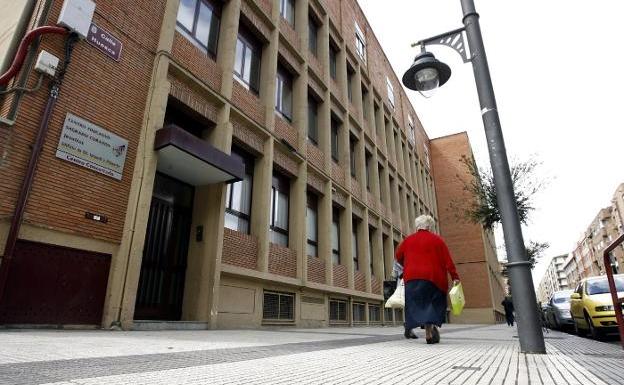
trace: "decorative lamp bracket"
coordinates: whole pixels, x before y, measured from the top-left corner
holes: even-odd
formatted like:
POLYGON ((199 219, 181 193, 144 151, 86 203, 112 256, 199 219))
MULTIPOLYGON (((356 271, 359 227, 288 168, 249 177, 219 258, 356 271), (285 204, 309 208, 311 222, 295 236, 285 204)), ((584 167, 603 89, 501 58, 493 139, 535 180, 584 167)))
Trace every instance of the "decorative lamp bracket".
POLYGON ((421 47, 421 51, 425 52, 425 47, 429 45, 445 45, 453 49, 461 56, 464 63, 471 62, 472 58, 468 53, 468 45, 465 36, 465 28, 464 27, 428 38, 412 44, 412 47, 419 46, 421 47))

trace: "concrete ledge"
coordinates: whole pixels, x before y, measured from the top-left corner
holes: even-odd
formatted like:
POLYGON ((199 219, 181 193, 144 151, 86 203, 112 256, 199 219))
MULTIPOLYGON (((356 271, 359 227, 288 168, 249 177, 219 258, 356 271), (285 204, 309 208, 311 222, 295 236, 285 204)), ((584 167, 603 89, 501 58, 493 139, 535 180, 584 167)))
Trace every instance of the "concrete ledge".
POLYGON ((133 323, 132 330, 139 331, 148 331, 171 330, 209 330, 209 322, 183 321, 163 321, 141 320, 135 320, 133 323))

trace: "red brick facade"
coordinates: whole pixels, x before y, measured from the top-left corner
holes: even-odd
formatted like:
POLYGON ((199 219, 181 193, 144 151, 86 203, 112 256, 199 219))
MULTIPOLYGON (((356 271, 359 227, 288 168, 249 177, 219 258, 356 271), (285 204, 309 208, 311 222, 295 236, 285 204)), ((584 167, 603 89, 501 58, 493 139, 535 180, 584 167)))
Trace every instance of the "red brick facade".
POLYGON ((222 257, 222 263, 254 270, 257 270, 257 253, 258 249, 257 240, 254 236, 246 234, 226 228, 224 228, 223 250, 222 257))
POLYGON ((325 272, 325 262, 323 259, 316 257, 309 257, 307 262, 308 266, 308 280, 318 283, 324 284, 326 283, 325 272))
POLYGON ((270 243, 269 260, 269 272, 278 275, 294 278, 297 276, 297 257, 295 251, 288 248, 270 243))

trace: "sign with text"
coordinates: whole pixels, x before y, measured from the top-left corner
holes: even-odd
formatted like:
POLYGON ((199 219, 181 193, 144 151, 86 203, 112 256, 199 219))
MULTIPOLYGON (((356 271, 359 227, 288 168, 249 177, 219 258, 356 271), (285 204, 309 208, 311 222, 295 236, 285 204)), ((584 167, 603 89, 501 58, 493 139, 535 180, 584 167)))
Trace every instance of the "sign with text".
POLYGON ((86 39, 88 43, 97 48, 102 52, 116 61, 119 61, 122 49, 122 42, 107 31, 93 23, 91 25, 86 39))
POLYGON ((128 141, 96 125, 70 113, 67 113, 57 148, 56 156, 60 158, 119 180, 121 180, 123 169, 128 148, 128 141))

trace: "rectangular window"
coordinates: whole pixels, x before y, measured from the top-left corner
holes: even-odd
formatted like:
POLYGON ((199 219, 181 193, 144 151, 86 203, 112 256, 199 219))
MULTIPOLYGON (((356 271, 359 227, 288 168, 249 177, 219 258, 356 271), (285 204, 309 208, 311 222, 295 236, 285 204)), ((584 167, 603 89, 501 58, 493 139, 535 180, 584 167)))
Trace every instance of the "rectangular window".
POLYGON ((368 121, 370 113, 369 112, 369 105, 368 100, 369 94, 367 89, 363 86, 362 87, 362 108, 363 116, 364 120, 368 121))
POLYGON ((390 194, 391 194, 390 199, 390 203, 391 211, 394 213, 396 213, 396 203, 393 192, 394 192, 395 185, 394 178, 391 176, 389 176, 390 194))
POLYGON ((276 110, 286 119, 290 122, 292 119, 293 91, 292 84, 292 76, 282 67, 278 65, 276 81, 276 110))
POLYGON ((367 151, 365 155, 365 167, 366 175, 365 173, 366 181, 366 186, 368 191, 371 191, 371 165, 372 155, 367 151))
POLYGON ((384 308, 384 313, 385 311, 384 317, 386 322, 392 322, 393 320, 393 309, 391 308, 384 308))
POLYGON ((350 157, 350 171, 352 176, 356 178, 356 151, 357 139, 351 136, 350 139, 349 143, 350 157))
POLYGON ((181 0, 177 15, 177 26, 183 31, 186 36, 191 38, 201 46, 206 49, 209 54, 215 58, 217 51, 220 23, 220 10, 212 1, 206 0, 181 0))
POLYGON ((318 244, 318 197, 314 194, 308 191, 307 196, 306 223, 307 237, 307 255, 315 257, 318 256, 318 250, 317 252, 318 244))
POLYGON ((395 102, 394 89, 392 84, 389 78, 387 77, 386 76, 387 86, 387 93, 388 99, 393 109, 395 106, 395 102))
POLYGON ((343 300, 336 300, 330 299, 329 303, 330 305, 330 318, 329 316, 330 321, 339 322, 347 322, 347 302, 343 300))
POLYGON ((355 25, 356 35, 355 46, 356 44, 356 51, 359 57, 365 62, 366 62, 366 40, 363 32, 359 26, 356 21, 355 25))
POLYGON ((348 85, 347 83, 348 89, 348 98, 349 102, 353 102, 353 92, 355 72, 351 67, 347 67, 347 79, 348 85))
POLYGON ((331 152, 332 158, 335 162, 339 163, 339 136, 340 124, 332 115, 331 120, 331 152))
POLYGON ((369 226, 368 232, 368 254, 370 266, 370 269, 371 275, 375 275, 374 272, 374 267, 373 254, 374 256, 373 249, 373 237, 375 233, 375 229, 373 227, 369 226))
POLYGON ((411 115, 408 115, 408 139, 413 145, 415 142, 415 129, 414 122, 411 115))
POLYGON ((395 308, 394 310, 394 314, 395 322, 404 322, 403 309, 399 309, 395 308))
POLYGON ((330 43, 329 50, 329 59, 330 71, 330 75, 332 79, 336 80, 337 76, 337 59, 338 51, 334 46, 334 45, 330 43))
POLYGON ((312 97, 308 95, 308 139, 316 145, 318 144, 318 102, 312 97))
POLYGON ((380 322, 381 320, 381 310, 380 306, 376 305, 372 305, 370 304, 368 305, 369 311, 369 322, 380 322))
POLYGON ((295 23, 295 0, 279 0, 280 2, 280 13, 281 17, 285 19, 290 25, 294 27, 295 23))
POLYGON ((430 167, 430 160, 429 149, 427 145, 425 144, 423 144, 424 151, 425 157, 425 163, 428 168, 430 167))
POLYGON ((294 321, 294 310, 295 298, 294 294, 273 292, 265 291, 263 298, 263 320, 268 321, 294 321))
POLYGON ((270 230, 271 236, 271 242, 283 246, 288 247, 289 235, 289 197, 290 183, 289 179, 275 172, 272 179, 271 200, 270 230))
POLYGON ((366 321, 365 316, 365 309, 366 307, 364 303, 353 303, 353 321, 361 323, 366 321))
POLYGON ((340 214, 338 208, 333 208, 332 213, 332 231, 331 235, 332 257, 332 263, 335 265, 339 265, 341 261, 340 254, 340 214))
POLYGON ((357 237, 357 231, 359 223, 357 219, 353 218, 352 227, 352 235, 351 239, 352 253, 353 262, 355 271, 359 270, 358 246, 357 237))
POLYGON ((242 160, 245 167, 245 175, 242 181, 228 184, 226 192, 225 215, 224 221, 225 227, 237 231, 249 234, 250 228, 251 200, 252 196, 253 176, 254 160, 245 152, 238 148, 232 148, 232 156, 242 160))
POLYGON ((236 53, 234 67, 233 71, 236 79, 249 89, 253 91, 257 94, 259 93, 260 75, 260 64, 262 48, 261 49, 261 44, 251 37, 251 34, 241 29, 239 32, 236 45, 236 53))
POLYGON ((318 28, 319 30, 318 24, 315 19, 310 16, 308 26, 308 44, 309 50, 314 56, 318 56, 318 28))

